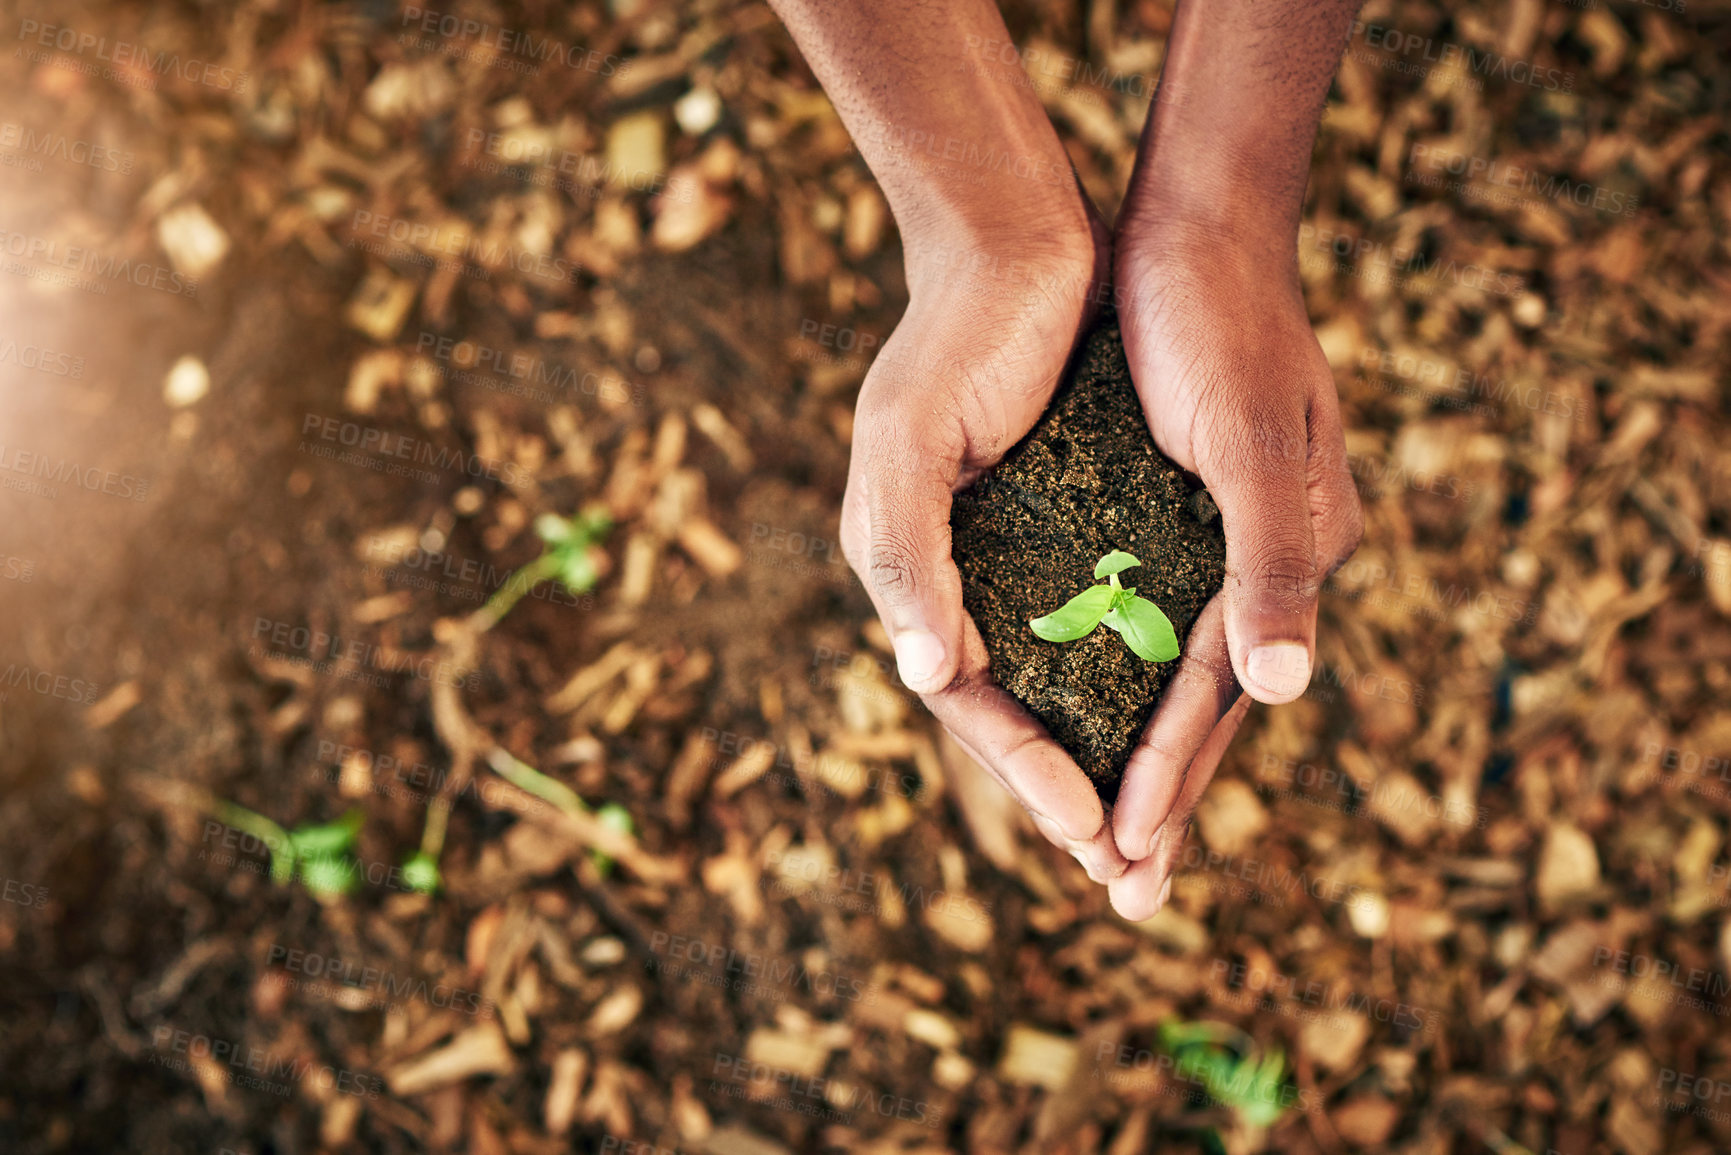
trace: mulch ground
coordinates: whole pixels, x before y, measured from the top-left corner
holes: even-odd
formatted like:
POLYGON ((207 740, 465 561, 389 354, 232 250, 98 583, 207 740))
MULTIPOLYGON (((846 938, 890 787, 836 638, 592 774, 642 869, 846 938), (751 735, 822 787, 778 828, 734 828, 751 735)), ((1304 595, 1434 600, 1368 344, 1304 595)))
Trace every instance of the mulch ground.
MULTIPOLYGON (((765 6, 616 2, 461 8, 474 27, 382 4, 8 8, 0 178, 5 191, 0 473, 0 983, 0 1148, 18 1152, 863 1151, 1708 1152, 1730 1148, 1731 482, 1727 372, 1731 10, 1722 5, 1371 3, 1347 51, 1317 148, 1299 248, 1308 301, 1338 382, 1368 522, 1365 544, 1325 592, 1317 681, 1301 702, 1253 712, 1208 796, 1168 910, 1133 926, 947 744, 896 675, 868 602, 833 544, 857 385, 906 302, 893 224, 846 133, 765 6), (1165 1021, 1224 1023, 1290 1068, 1272 1125, 1258 1128, 1174 1068, 1157 1035, 1165 1021), (207 812, 215 797, 292 827, 362 812, 354 893, 331 902, 271 881, 268 849, 207 812), (540 547, 535 520, 597 504, 613 519, 592 593, 539 591, 478 637, 461 623, 540 547), (625 837, 512 786, 512 758, 634 819, 625 837), (439 894, 415 894, 398 869, 448 803, 439 894)), ((1012 6, 1010 30, 1086 184, 1110 215, 1127 176, 1171 9, 1145 1, 1012 6)), ((1015 68, 989 46, 961 45, 957 67, 1015 68)))

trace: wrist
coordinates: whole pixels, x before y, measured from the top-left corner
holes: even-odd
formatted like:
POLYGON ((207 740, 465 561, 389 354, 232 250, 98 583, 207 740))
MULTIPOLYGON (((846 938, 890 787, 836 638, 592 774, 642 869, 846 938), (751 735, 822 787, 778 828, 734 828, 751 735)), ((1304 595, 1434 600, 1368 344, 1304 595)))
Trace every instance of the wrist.
POLYGON ((899 218, 910 294, 919 294, 964 281, 992 284, 1006 290, 1023 285, 1052 285, 1065 297, 1082 295, 1090 283, 1105 278, 1108 271, 1108 243, 1105 232, 1072 182, 1068 195, 997 199, 996 203, 984 203, 985 199, 929 201, 906 220, 899 218))
POLYGON ((1115 256, 1118 267, 1179 263, 1192 268, 1204 267, 1296 279, 1299 202, 1289 203, 1283 192, 1266 188, 1248 168, 1220 162, 1209 171, 1153 172, 1139 175, 1121 213, 1115 256))

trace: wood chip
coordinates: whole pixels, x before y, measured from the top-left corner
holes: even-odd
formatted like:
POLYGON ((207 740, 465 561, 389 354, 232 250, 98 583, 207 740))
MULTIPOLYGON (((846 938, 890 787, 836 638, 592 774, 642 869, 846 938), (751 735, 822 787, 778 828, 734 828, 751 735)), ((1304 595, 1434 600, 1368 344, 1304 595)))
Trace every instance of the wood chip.
POLYGON ((596 661, 578 671, 557 691, 545 700, 546 709, 552 714, 564 714, 574 711, 639 658, 642 651, 630 642, 618 642, 596 661))
POLYGON ((768 743, 757 743, 742 754, 716 776, 711 790, 719 798, 728 798, 763 776, 775 762, 776 748, 768 743))
POLYGON ((1075 1039, 1045 1031, 1020 1023, 1013 1023, 1008 1030, 1003 1051, 996 1069, 998 1078, 1016 1085, 1041 1087, 1049 1091, 1057 1091, 1069 1081, 1078 1061, 1078 1048, 1075 1039))
POLYGON ((508 1075, 514 1070, 515 1061, 503 1032, 497 1023, 488 1022, 477 1025, 461 1033, 446 1046, 395 1068, 387 1074, 387 1082, 393 1094, 402 1097, 414 1097, 481 1075, 508 1075))
POLYGON ((724 578, 735 572, 743 561, 742 550, 714 525, 701 517, 687 518, 678 531, 677 539, 682 548, 713 578, 724 578))

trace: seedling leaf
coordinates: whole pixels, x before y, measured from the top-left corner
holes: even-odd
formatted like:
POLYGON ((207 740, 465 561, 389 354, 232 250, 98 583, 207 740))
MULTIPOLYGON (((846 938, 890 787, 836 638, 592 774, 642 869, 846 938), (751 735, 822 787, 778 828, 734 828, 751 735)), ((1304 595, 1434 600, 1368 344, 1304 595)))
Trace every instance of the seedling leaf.
POLYGON ((534 525, 536 533, 549 545, 559 545, 571 540, 577 527, 571 521, 552 513, 544 513, 536 518, 534 525))
MULTIPOLYGON (((619 803, 606 803, 596 813, 597 819, 608 828, 627 835, 635 834, 634 822, 629 811, 619 803)), ((590 855, 600 875, 605 879, 610 873, 615 860, 598 850, 591 850, 590 855)))
POLYGON ((1099 560, 1093 573, 1096 579, 1104 578, 1141 564, 1135 556, 1121 550, 1115 549, 1099 560))
POLYGON ((1109 586, 1100 585, 1088 588, 1071 599, 1056 611, 1030 621, 1030 627, 1037 636, 1050 642, 1066 642, 1080 639, 1093 631, 1110 608, 1115 591, 1109 586))
POLYGON ((436 861, 424 851, 417 851, 406 860, 402 869, 402 875, 405 883, 411 890, 421 893, 434 893, 439 883, 439 873, 436 861))
POLYGON ((317 897, 332 897, 347 894, 352 890, 356 876, 355 865, 337 854, 315 854, 303 858, 301 862, 301 878, 307 889, 317 897))
POLYGON ((1173 626, 1165 614, 1154 603, 1139 597, 1132 597, 1121 606, 1104 615, 1103 624, 1119 633, 1132 651, 1145 660, 1155 662, 1169 661, 1179 656, 1180 649, 1173 626))
POLYGON ((336 822, 322 825, 298 827, 290 833, 290 839, 297 855, 303 858, 338 855, 353 845, 363 820, 363 813, 359 810, 351 810, 336 822))

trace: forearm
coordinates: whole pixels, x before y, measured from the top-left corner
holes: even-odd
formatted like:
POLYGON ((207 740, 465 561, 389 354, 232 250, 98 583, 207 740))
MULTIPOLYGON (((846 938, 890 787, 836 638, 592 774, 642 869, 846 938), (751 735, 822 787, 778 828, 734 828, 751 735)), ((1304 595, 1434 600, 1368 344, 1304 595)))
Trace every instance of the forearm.
POLYGON ((1086 211, 1063 147, 1020 69, 981 62, 980 48, 1009 40, 993 0, 771 0, 838 112, 882 188, 910 250, 926 243, 976 243, 995 232, 1018 233, 1030 244, 1066 248, 1089 233, 1086 211))
POLYGON ((1142 140, 1125 210, 1135 218, 1131 232, 1142 237, 1218 243, 1235 250, 1290 259, 1316 132, 1328 91, 1361 0, 1179 0, 1158 99, 1142 140))

